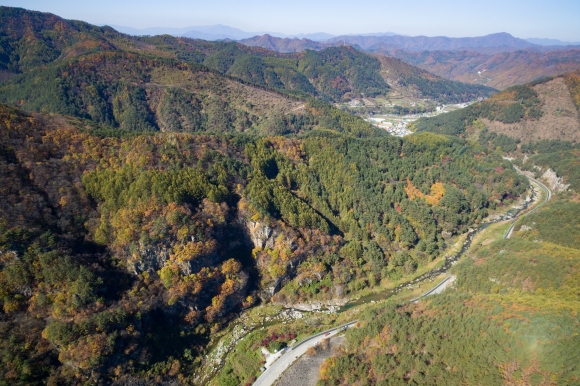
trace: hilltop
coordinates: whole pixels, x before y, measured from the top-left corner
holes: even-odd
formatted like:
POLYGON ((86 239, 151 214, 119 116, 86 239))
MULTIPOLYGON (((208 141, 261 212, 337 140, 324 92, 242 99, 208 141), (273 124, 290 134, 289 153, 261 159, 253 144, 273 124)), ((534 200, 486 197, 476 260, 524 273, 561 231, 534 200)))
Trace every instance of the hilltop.
POLYGON ((471 51, 433 51, 413 52, 401 50, 388 51, 388 55, 394 56, 408 63, 448 79, 475 84, 482 84, 502 90, 515 85, 529 83, 538 78, 557 75, 577 70, 580 66, 580 49, 563 49, 544 52, 523 50, 495 53, 491 54, 471 51))
MULTIPOLYGON (((35 111, 49 111, 89 118, 112 127, 144 131, 181 131, 246 132, 260 134, 298 133, 325 124, 318 116, 315 99, 330 102, 346 101, 363 96, 372 98, 389 94, 392 87, 384 80, 381 60, 349 47, 331 47, 322 51, 308 51, 297 54, 281 54, 261 48, 255 48, 232 42, 213 42, 168 36, 138 37, 121 34, 109 27, 97 27, 83 22, 66 20, 54 15, 3 6, 0 10, 0 32, 4 35, 3 54, 0 59, 1 78, 0 101, 35 111)), ((439 80, 435 86, 425 82, 425 93, 435 100, 448 101, 462 101, 492 94, 493 90, 478 86, 471 86, 439 80)), ((323 109, 344 120, 353 120, 327 104, 323 109)), ((361 121, 356 124, 364 131, 371 132, 375 129, 361 121)), ((415 93, 422 95, 422 87, 415 87, 415 93)))
POLYGON ((417 131, 430 131, 454 135, 467 136, 477 136, 483 130, 502 135, 524 143, 545 140, 558 140, 576 143, 580 142, 579 83, 580 72, 576 71, 552 78, 547 78, 521 86, 515 86, 493 96, 489 99, 461 110, 431 118, 422 118, 413 124, 417 131))
POLYGON ((502 90, 515 85, 528 83, 541 77, 558 75, 563 73, 577 70, 580 66, 580 47, 572 46, 541 46, 503 33, 474 38, 418 37, 392 36, 345 36, 337 37, 321 42, 310 41, 306 39, 282 39, 269 36, 259 36, 239 41, 249 46, 265 47, 278 52, 301 52, 307 49, 321 50, 331 46, 342 46, 347 44, 369 53, 401 59, 406 63, 420 68, 443 78, 471 84, 480 84, 502 90))

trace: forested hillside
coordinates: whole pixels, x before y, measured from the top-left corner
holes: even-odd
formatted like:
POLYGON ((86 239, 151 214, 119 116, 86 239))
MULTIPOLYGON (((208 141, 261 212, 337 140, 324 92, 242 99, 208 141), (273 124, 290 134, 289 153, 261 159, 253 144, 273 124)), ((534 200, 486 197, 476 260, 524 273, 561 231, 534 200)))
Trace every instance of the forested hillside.
POLYGON ((70 383, 158 377, 167 380, 194 373, 213 331, 219 330, 235 312, 270 296, 299 271, 303 281, 307 276, 326 278, 314 287, 300 287, 287 295, 299 298, 342 296, 385 278, 397 278, 430 261, 443 246, 446 237, 484 218, 488 206, 500 205, 525 191, 525 182, 494 156, 475 156, 463 141, 425 133, 405 140, 390 137, 361 139, 336 132, 313 133, 301 139, 274 137, 261 139, 243 135, 196 135, 184 133, 140 134, 128 130, 100 128, 90 121, 46 115, 30 115, 9 107, 2 107, 2 203, 2 268, 0 275, 2 311, 2 379, 8 383, 34 384, 50 379, 70 383))
POLYGON ((480 239, 469 253, 452 271, 457 277, 454 287, 437 296, 423 299, 419 303, 400 306, 390 304, 368 309, 361 318, 360 327, 348 331, 346 349, 323 364, 320 370, 320 385, 346 385, 362 380, 369 385, 426 384, 469 384, 486 385, 509 384, 544 385, 569 385, 580 383, 579 354, 579 326, 578 322, 580 273, 579 214, 578 194, 565 193, 555 197, 543 208, 519 221, 514 237, 504 240, 480 239))
POLYGON ((460 110, 430 118, 421 118, 412 125, 418 131, 429 131, 453 135, 477 137, 482 130, 491 132, 508 140, 515 146, 515 142, 536 142, 544 140, 553 140, 568 141, 576 143, 580 141, 580 119, 578 97, 579 93, 578 80, 579 72, 572 72, 553 78, 547 78, 525 85, 512 87, 481 102, 460 110))
MULTIPOLYGON (((14 103, 25 101, 37 109, 39 104, 52 97, 43 94, 43 89, 54 88, 52 83, 42 83, 36 93, 13 92, 24 84, 38 84, 38 78, 68 78, 66 67, 77 61, 100 61, 93 56, 104 52, 131 53, 138 64, 124 64, 129 68, 136 67, 138 72, 151 71, 149 60, 174 59, 173 63, 194 68, 195 72, 213 70, 214 78, 222 75, 221 83, 235 84, 244 83, 300 98, 314 97, 333 102, 352 99, 362 96, 371 97, 389 94, 390 87, 381 75, 382 66, 379 59, 349 47, 332 47, 322 51, 309 51, 298 54, 281 54, 260 48, 255 48, 232 42, 211 42, 169 36, 137 37, 121 34, 108 27, 98 27, 82 22, 65 20, 53 15, 0 6, 0 30, 2 38, 0 61, 0 81, 22 74, 1 89, 2 102, 14 103)), ((438 83, 445 83, 444 87, 429 87, 421 77, 410 82, 417 85, 419 92, 423 86, 427 97, 443 101, 457 102, 491 94, 494 90, 480 86, 472 86, 438 79, 438 83)), ((229 97, 209 88, 200 94, 210 94, 215 97, 230 102, 229 97)), ((78 89, 64 89, 69 98, 77 99, 78 89)), ((83 79, 83 85, 97 87, 96 93, 101 92, 91 79, 83 79)), ((114 82, 128 82, 126 75, 118 73, 114 82)), ((99 96, 111 103, 114 98, 106 93, 99 96)), ((175 79, 168 84, 161 82, 161 86, 175 85, 175 79)), ((257 102, 264 102, 268 97, 260 96, 257 102)), ((246 107, 244 113, 257 115, 246 107)), ((237 107, 238 101, 232 100, 231 104, 237 107)))
MULTIPOLYGON (((449 83, 394 59, 381 60, 346 46, 286 55, 229 42, 209 42, 165 36, 135 37, 80 22, 16 8, 0 7, 0 102, 0 145, 0 385, 83 384, 194 384, 202 368, 215 366, 206 360, 218 337, 240 313, 265 303, 340 302, 381 285, 404 280, 445 254, 457 235, 480 223, 493 210, 512 204, 526 192, 528 183, 493 146, 498 137, 491 127, 474 141, 447 134, 468 133, 446 127, 441 133, 422 132, 399 139, 327 103, 362 96, 379 96, 390 91, 389 79, 407 79, 398 85, 444 100, 462 100, 489 93, 489 89, 449 83)), ((533 86, 523 86, 489 101, 489 117, 537 119, 551 106, 533 86)), ((577 75, 555 79, 573 92, 567 102, 578 103, 577 75)), ((555 361, 549 374, 575 379, 566 362, 555 361)), ((250 372, 228 374, 227 379, 244 384, 254 376, 250 372)), ((546 269, 575 274, 572 265, 546 269)), ((511 367, 514 352, 497 357, 511 367)), ((443 310, 461 306, 458 295, 443 310)), ((514 255, 528 247, 515 244, 514 255)), ((572 146, 556 149, 574 154, 572 146)), ((482 311, 477 322, 487 323, 482 311)), ((403 378, 409 380, 407 361, 403 378)), ((387 315, 401 312, 391 307, 387 315)), ((352 367, 354 375, 365 371, 352 367)))

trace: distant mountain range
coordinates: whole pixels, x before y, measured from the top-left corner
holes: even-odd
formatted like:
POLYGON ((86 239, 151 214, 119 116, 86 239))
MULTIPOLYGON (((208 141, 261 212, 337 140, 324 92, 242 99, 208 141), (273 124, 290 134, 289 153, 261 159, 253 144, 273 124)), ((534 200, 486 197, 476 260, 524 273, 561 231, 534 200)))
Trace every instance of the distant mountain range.
MULTIPOLYGON (((367 52, 384 56, 392 56, 439 76, 457 81, 486 85, 499 89, 503 89, 514 85, 526 83, 543 76, 552 76, 580 69, 580 46, 568 46, 558 45, 544 46, 514 37, 506 32, 481 37, 467 38, 386 36, 345 36, 335 37, 324 42, 318 42, 306 39, 283 39, 268 35, 258 36, 238 41, 244 45, 260 47, 284 53, 294 53, 306 50, 321 50, 331 46, 350 45, 367 52)), ((555 41, 541 40, 546 44, 555 41)))
MULTIPOLYGON (((224 25, 218 24, 219 25, 201 26, 192 26, 181 28, 155 27, 140 29, 130 27, 115 25, 109 25, 120 32, 137 36, 144 36, 148 35, 152 36, 165 34, 180 37, 187 37, 195 39, 212 40, 239 40, 267 34, 281 38, 303 39, 304 38, 315 41, 324 41, 336 36, 324 32, 317 33, 289 35, 276 32, 249 32, 224 25)), ((378 34, 395 34, 387 32, 378 34)))
POLYGON ((580 46, 580 42, 567 42, 556 39, 534 38, 528 38, 527 41, 532 43, 535 44, 545 46, 580 46))
MULTIPOLYGON (((400 45, 401 38, 409 38, 414 42, 427 40, 432 44, 441 44, 441 42, 456 42, 460 42, 461 47, 474 48, 483 43, 486 48, 488 43, 497 44, 494 38, 513 40, 507 46, 520 48, 528 46, 525 42, 541 46, 557 46, 580 45, 580 42, 569 42, 556 39, 537 38, 519 39, 505 33, 492 34, 482 37, 466 38, 432 37, 420 36, 414 37, 394 32, 383 32, 335 35, 323 32, 300 34, 286 34, 278 32, 250 32, 221 24, 205 26, 192 26, 180 28, 164 27, 151 27, 143 29, 117 25, 109 25, 118 31, 124 33, 139 36, 149 35, 153 36, 166 34, 176 36, 182 36, 207 40, 221 40, 226 39, 235 40, 246 39, 264 35, 287 39, 307 39, 319 42, 329 42, 346 39, 350 40, 363 37, 368 38, 398 37, 400 39, 386 39, 390 41, 398 41, 400 45)), ((366 42, 374 42, 373 39, 365 39, 366 42)))
POLYGON ((366 51, 382 52, 397 49, 402 49, 410 51, 418 51, 449 50, 454 51, 468 49, 505 50, 513 50, 533 48, 534 44, 522 39, 516 38, 507 33, 497 33, 480 37, 452 38, 442 36, 436 37, 419 36, 413 37, 396 35, 394 36, 340 36, 329 39, 327 43, 334 44, 339 43, 357 46, 366 51))

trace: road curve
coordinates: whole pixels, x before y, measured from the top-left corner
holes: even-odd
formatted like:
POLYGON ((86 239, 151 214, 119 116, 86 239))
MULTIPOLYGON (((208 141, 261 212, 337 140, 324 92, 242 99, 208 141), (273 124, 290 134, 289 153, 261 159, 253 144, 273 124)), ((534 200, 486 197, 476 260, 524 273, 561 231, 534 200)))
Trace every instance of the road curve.
POLYGON ((411 300, 410 301, 411 303, 415 303, 419 301, 421 299, 425 297, 435 293, 439 293, 446 288, 446 284, 451 280, 455 280, 455 278, 453 275, 449 276, 448 276, 442 281, 434 287, 429 290, 418 297, 411 300))
MULTIPOLYGON (((353 327, 358 321, 353 321, 346 324, 314 335, 304 340, 293 347, 285 349, 283 355, 261 374, 259 378, 255 381, 254 386, 269 386, 273 385, 287 368, 299 357, 305 354, 308 349, 318 344, 324 339, 336 335, 345 329, 353 327)), ((537 210, 551 199, 552 194, 549 188, 539 181, 531 177, 525 176, 530 180, 537 184, 540 188, 546 192, 546 197, 545 201, 530 211, 521 216, 522 217, 537 210)), ((410 302, 416 302, 420 299, 433 294, 453 277, 449 276, 434 287, 417 298, 411 300, 410 302)), ((504 235, 504 238, 509 238, 517 221, 521 217, 517 217, 504 235)), ((520 169, 515 166, 514 167, 518 173, 525 175, 520 169)))
POLYGON ((344 325, 328 330, 322 332, 304 340, 293 347, 285 349, 285 351, 282 356, 275 361, 269 368, 261 374, 259 378, 255 381, 254 386, 269 386, 275 383, 285 370, 298 358, 305 354, 309 348, 313 347, 321 343, 322 340, 336 335, 342 331, 355 325, 357 321, 353 321, 344 325))
POLYGON ((541 207, 545 204, 550 200, 552 196, 552 192, 548 187, 538 180, 533 178, 526 175, 518 168, 514 165, 514 169, 519 173, 527 177, 531 182, 535 183, 546 193, 546 197, 545 201, 528 212, 519 217, 516 218, 508 229, 504 235, 504 239, 510 238, 513 231, 518 220, 522 217, 532 213, 541 207))

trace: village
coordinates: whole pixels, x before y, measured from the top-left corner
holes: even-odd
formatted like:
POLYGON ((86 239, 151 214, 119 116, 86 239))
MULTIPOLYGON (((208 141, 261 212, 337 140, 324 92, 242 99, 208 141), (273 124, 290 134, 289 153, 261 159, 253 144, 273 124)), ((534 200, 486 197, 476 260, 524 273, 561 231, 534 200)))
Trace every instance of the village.
POLYGON ((435 101, 430 99, 419 99, 411 96, 393 92, 388 99, 384 98, 364 98, 352 99, 346 102, 339 103, 335 104, 336 107, 349 112, 360 116, 368 122, 387 131, 392 135, 403 137, 412 133, 408 125, 420 118, 433 117, 445 113, 459 110, 484 99, 482 98, 464 103, 450 104, 439 104, 435 101))

